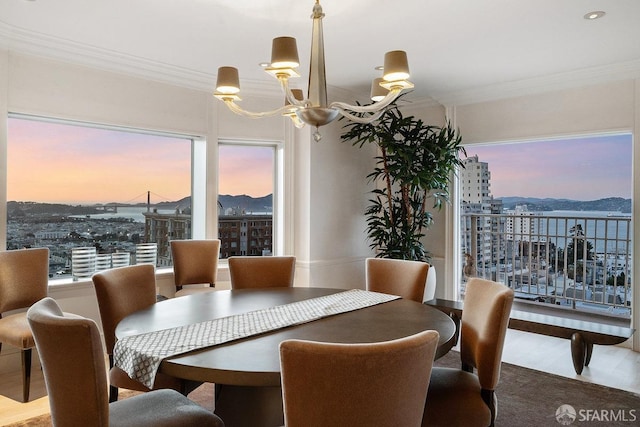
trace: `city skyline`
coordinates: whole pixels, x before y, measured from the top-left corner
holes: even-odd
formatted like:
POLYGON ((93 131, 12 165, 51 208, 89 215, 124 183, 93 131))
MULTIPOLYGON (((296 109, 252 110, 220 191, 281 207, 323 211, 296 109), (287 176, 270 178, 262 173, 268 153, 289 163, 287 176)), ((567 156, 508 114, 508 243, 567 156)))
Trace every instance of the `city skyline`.
POLYGON ((468 157, 478 155, 478 161, 487 163, 491 174, 491 195, 496 199, 515 196, 579 200, 583 201, 596 200, 611 197, 631 198, 632 174, 632 137, 629 133, 603 136, 575 137, 568 139, 555 139, 527 142, 484 145, 469 145, 465 146, 468 157))

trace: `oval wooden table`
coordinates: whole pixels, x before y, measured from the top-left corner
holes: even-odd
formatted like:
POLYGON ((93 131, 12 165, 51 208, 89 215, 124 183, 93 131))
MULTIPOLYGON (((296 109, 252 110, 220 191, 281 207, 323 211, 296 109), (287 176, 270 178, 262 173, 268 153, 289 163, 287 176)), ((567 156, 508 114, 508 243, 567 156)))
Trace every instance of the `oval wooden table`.
MULTIPOLYGON (((283 422, 280 377, 279 343, 290 338, 343 343, 381 342, 411 335, 426 330, 437 330, 440 335, 436 358, 446 354, 454 344, 455 326, 452 320, 441 311, 410 300, 399 299, 392 301, 290 327, 165 359, 160 366, 160 372, 181 378, 217 384, 216 413, 224 420, 227 427, 244 426, 282 426, 283 422)), ((294 287, 290 288, 223 290, 175 298, 157 303, 147 309, 132 314, 121 321, 115 330, 117 338, 176 327, 290 303, 344 291, 344 289, 294 287)))

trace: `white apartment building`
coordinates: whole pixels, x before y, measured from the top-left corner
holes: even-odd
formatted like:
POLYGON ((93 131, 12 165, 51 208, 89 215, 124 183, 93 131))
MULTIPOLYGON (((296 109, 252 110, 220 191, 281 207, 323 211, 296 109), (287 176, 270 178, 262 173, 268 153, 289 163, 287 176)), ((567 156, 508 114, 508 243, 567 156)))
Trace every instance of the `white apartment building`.
POLYGON ((462 192, 462 201, 467 204, 483 204, 490 203, 490 181, 491 175, 489 170, 488 163, 479 161, 478 156, 474 155, 463 160, 464 168, 460 170, 460 176, 462 192))
POLYGON ((461 205, 462 219, 461 223, 462 233, 461 245, 463 254, 468 253, 475 256, 478 264, 483 262, 502 258, 501 254, 493 252, 500 246, 495 244, 494 240, 502 230, 501 219, 483 215, 486 214, 499 214, 502 210, 502 204, 500 200, 493 200, 490 191, 490 173, 488 163, 479 161, 478 155, 473 155, 463 160, 464 166, 460 171, 460 179, 462 200, 461 205), (475 218, 463 215, 473 213, 484 214, 475 218), (474 240, 471 230, 478 231, 474 240))
POLYGON ((535 213, 529 211, 525 205, 517 205, 515 209, 507 211, 508 216, 507 216, 504 229, 506 240, 515 241, 530 241, 534 242, 539 241, 537 222, 530 217, 535 213))

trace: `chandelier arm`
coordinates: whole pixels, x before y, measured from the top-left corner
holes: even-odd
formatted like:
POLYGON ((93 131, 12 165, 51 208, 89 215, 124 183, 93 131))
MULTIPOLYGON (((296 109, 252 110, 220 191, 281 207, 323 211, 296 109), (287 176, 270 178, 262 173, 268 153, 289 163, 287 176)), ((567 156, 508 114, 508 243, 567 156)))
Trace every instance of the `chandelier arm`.
POLYGON ((243 109, 238 105, 231 99, 223 99, 225 105, 233 112, 240 115, 247 117, 256 119, 278 115, 281 115, 286 112, 290 112, 292 108, 297 108, 290 105, 284 106, 275 110, 257 113, 248 111, 243 109))
POLYGON ((353 105, 341 102, 332 102, 328 108, 337 108, 341 110, 357 112, 364 113, 374 113, 385 108, 395 100, 402 90, 401 88, 395 88, 390 90, 384 98, 379 101, 373 103, 368 105, 361 106, 353 105))
POLYGON ((358 123, 367 124, 372 122, 377 119, 384 113, 384 109, 378 111, 370 115, 366 116, 358 116, 351 113, 347 110, 345 110, 339 107, 333 107, 338 109, 339 113, 344 116, 350 120, 358 123))

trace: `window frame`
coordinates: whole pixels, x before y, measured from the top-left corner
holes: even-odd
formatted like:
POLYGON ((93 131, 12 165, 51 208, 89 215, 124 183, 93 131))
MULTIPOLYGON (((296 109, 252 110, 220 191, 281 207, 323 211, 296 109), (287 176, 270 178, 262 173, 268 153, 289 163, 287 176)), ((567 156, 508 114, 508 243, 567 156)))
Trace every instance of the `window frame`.
MULTIPOLYGON (((40 122, 105 130, 173 138, 188 140, 191 144, 191 178, 190 182, 191 202, 191 226, 192 230, 191 239, 204 239, 207 235, 207 189, 210 185, 207 174, 207 153, 208 145, 205 137, 183 133, 148 129, 130 126, 89 122, 70 119, 21 113, 9 111, 5 120, 13 119, 28 120, 40 122)), ((0 244, 5 249, 7 244, 7 223, 8 219, 7 204, 7 187, 8 173, 6 161, 10 142, 7 125, 6 144, 3 148, 5 162, 1 177, 5 187, 0 204, 0 219, 5 226, 0 229, 0 244)), ((53 285, 82 282, 82 280, 75 280, 68 278, 59 279, 49 278, 49 284, 53 285)), ((165 270, 171 270, 171 268, 158 267, 157 271, 161 273, 165 270)))
MULTIPOLYGON (((219 163, 219 147, 224 146, 269 147, 274 150, 272 173, 273 200, 272 213, 272 255, 277 256, 282 255, 286 252, 284 219, 286 215, 284 208, 285 180, 285 143, 282 141, 267 139, 222 138, 218 140, 217 148, 218 154, 216 157, 219 163)), ((215 165, 216 175, 216 181, 219 185, 219 171, 218 164, 215 165)), ((216 204, 216 224, 218 224, 219 212, 216 204)), ((227 263, 227 259, 222 259, 218 262, 223 265, 227 263)), ((216 188, 216 195, 219 195, 219 188, 216 188)))

